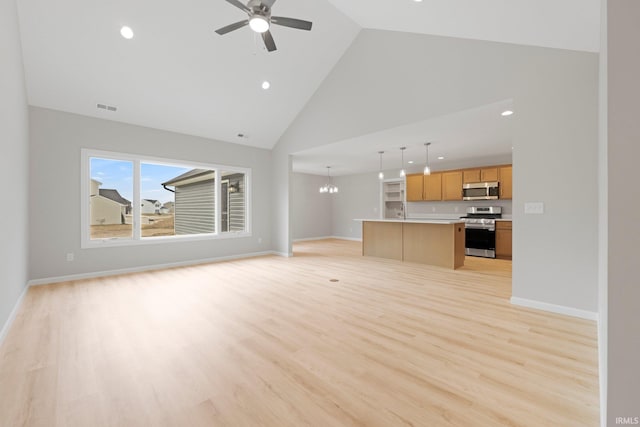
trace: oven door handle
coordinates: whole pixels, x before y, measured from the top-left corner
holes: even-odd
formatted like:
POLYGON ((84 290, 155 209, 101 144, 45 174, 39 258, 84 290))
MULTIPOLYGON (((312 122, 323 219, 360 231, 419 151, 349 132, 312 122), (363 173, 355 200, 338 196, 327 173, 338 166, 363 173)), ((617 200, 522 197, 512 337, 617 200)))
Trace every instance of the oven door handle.
POLYGON ((478 229, 490 231, 495 231, 495 226, 490 226, 479 224, 465 224, 465 228, 468 229, 478 229))

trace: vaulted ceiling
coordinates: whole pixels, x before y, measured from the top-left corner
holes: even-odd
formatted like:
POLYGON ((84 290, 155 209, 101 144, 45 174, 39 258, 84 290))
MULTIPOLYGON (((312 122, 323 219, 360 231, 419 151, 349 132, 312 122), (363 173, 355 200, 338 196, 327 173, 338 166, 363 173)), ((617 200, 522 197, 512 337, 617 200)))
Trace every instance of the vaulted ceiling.
POLYGON ((313 21, 313 28, 310 32, 275 26, 271 30, 279 50, 268 54, 261 40, 247 26, 220 37, 214 30, 247 17, 242 11, 223 0, 191 0, 184 2, 161 0, 114 0, 106 2, 79 0, 18 0, 21 33, 29 104, 37 106, 269 149, 273 147, 363 28, 419 33, 594 52, 599 48, 600 0, 423 0, 277 0, 273 7, 273 14, 313 21), (122 25, 129 25, 136 35, 127 41, 118 33, 122 25), (117 112, 97 108, 97 104, 116 106, 117 112), (272 84, 270 90, 263 90, 260 85, 266 80, 272 84))

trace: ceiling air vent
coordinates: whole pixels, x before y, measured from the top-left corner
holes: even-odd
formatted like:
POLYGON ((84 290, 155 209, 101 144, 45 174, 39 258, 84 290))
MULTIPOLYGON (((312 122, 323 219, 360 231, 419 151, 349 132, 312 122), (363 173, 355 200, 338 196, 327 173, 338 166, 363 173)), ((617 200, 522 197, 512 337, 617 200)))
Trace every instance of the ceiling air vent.
POLYGON ((102 109, 114 112, 117 111, 117 107, 98 103, 97 106, 98 109, 102 109))

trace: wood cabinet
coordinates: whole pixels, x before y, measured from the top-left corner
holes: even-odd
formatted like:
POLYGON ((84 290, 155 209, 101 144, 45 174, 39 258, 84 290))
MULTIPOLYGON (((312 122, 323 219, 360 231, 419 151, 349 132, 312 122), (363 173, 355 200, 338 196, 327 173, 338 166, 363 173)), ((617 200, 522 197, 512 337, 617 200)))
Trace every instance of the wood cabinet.
POLYGON ((423 200, 428 201, 442 201, 442 173, 433 173, 429 175, 423 175, 423 200))
POLYGON ((442 200, 462 200, 463 171, 451 171, 442 173, 442 200))
POLYGON ((467 169, 463 170, 463 183, 492 182, 498 181, 498 175, 499 175, 497 167, 491 167, 489 168, 467 169))
POLYGON ((423 174, 412 174, 406 176, 406 201, 423 201, 423 174))
POLYGON ((496 221, 496 258, 503 259, 512 259, 512 221, 496 221))
POLYGON ((500 192, 499 199, 512 199, 512 166, 503 166, 498 168, 499 191, 500 192))
POLYGON ((476 183, 481 181, 481 170, 479 169, 469 169, 463 171, 463 183, 476 183))
POLYGON ((481 177, 481 182, 497 182, 498 180, 499 172, 498 174, 498 170, 497 166, 492 168, 484 168, 480 170, 481 174, 480 179, 481 177))

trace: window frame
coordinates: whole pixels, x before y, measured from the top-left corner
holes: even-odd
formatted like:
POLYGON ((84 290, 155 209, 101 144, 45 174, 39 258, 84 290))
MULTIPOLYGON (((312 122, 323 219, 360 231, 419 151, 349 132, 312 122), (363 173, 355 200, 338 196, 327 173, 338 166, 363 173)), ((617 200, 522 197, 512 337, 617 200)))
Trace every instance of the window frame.
POLYGON ((242 238, 252 236, 251 203, 251 168, 164 158, 159 157, 81 148, 81 183, 80 187, 81 195, 81 248, 98 248, 124 246, 132 246, 163 243, 242 238), (141 208, 141 163, 161 164, 168 166, 210 169, 215 172, 215 207, 214 212, 215 232, 197 234, 166 236, 142 237, 140 216, 141 208), (90 161, 92 157, 118 161, 128 161, 133 163, 132 237, 128 238, 113 238, 91 239, 90 232, 90 182, 91 178, 90 161), (245 230, 221 232, 221 212, 219 208, 221 201, 221 181, 219 177, 221 171, 243 173, 245 181, 245 230))

